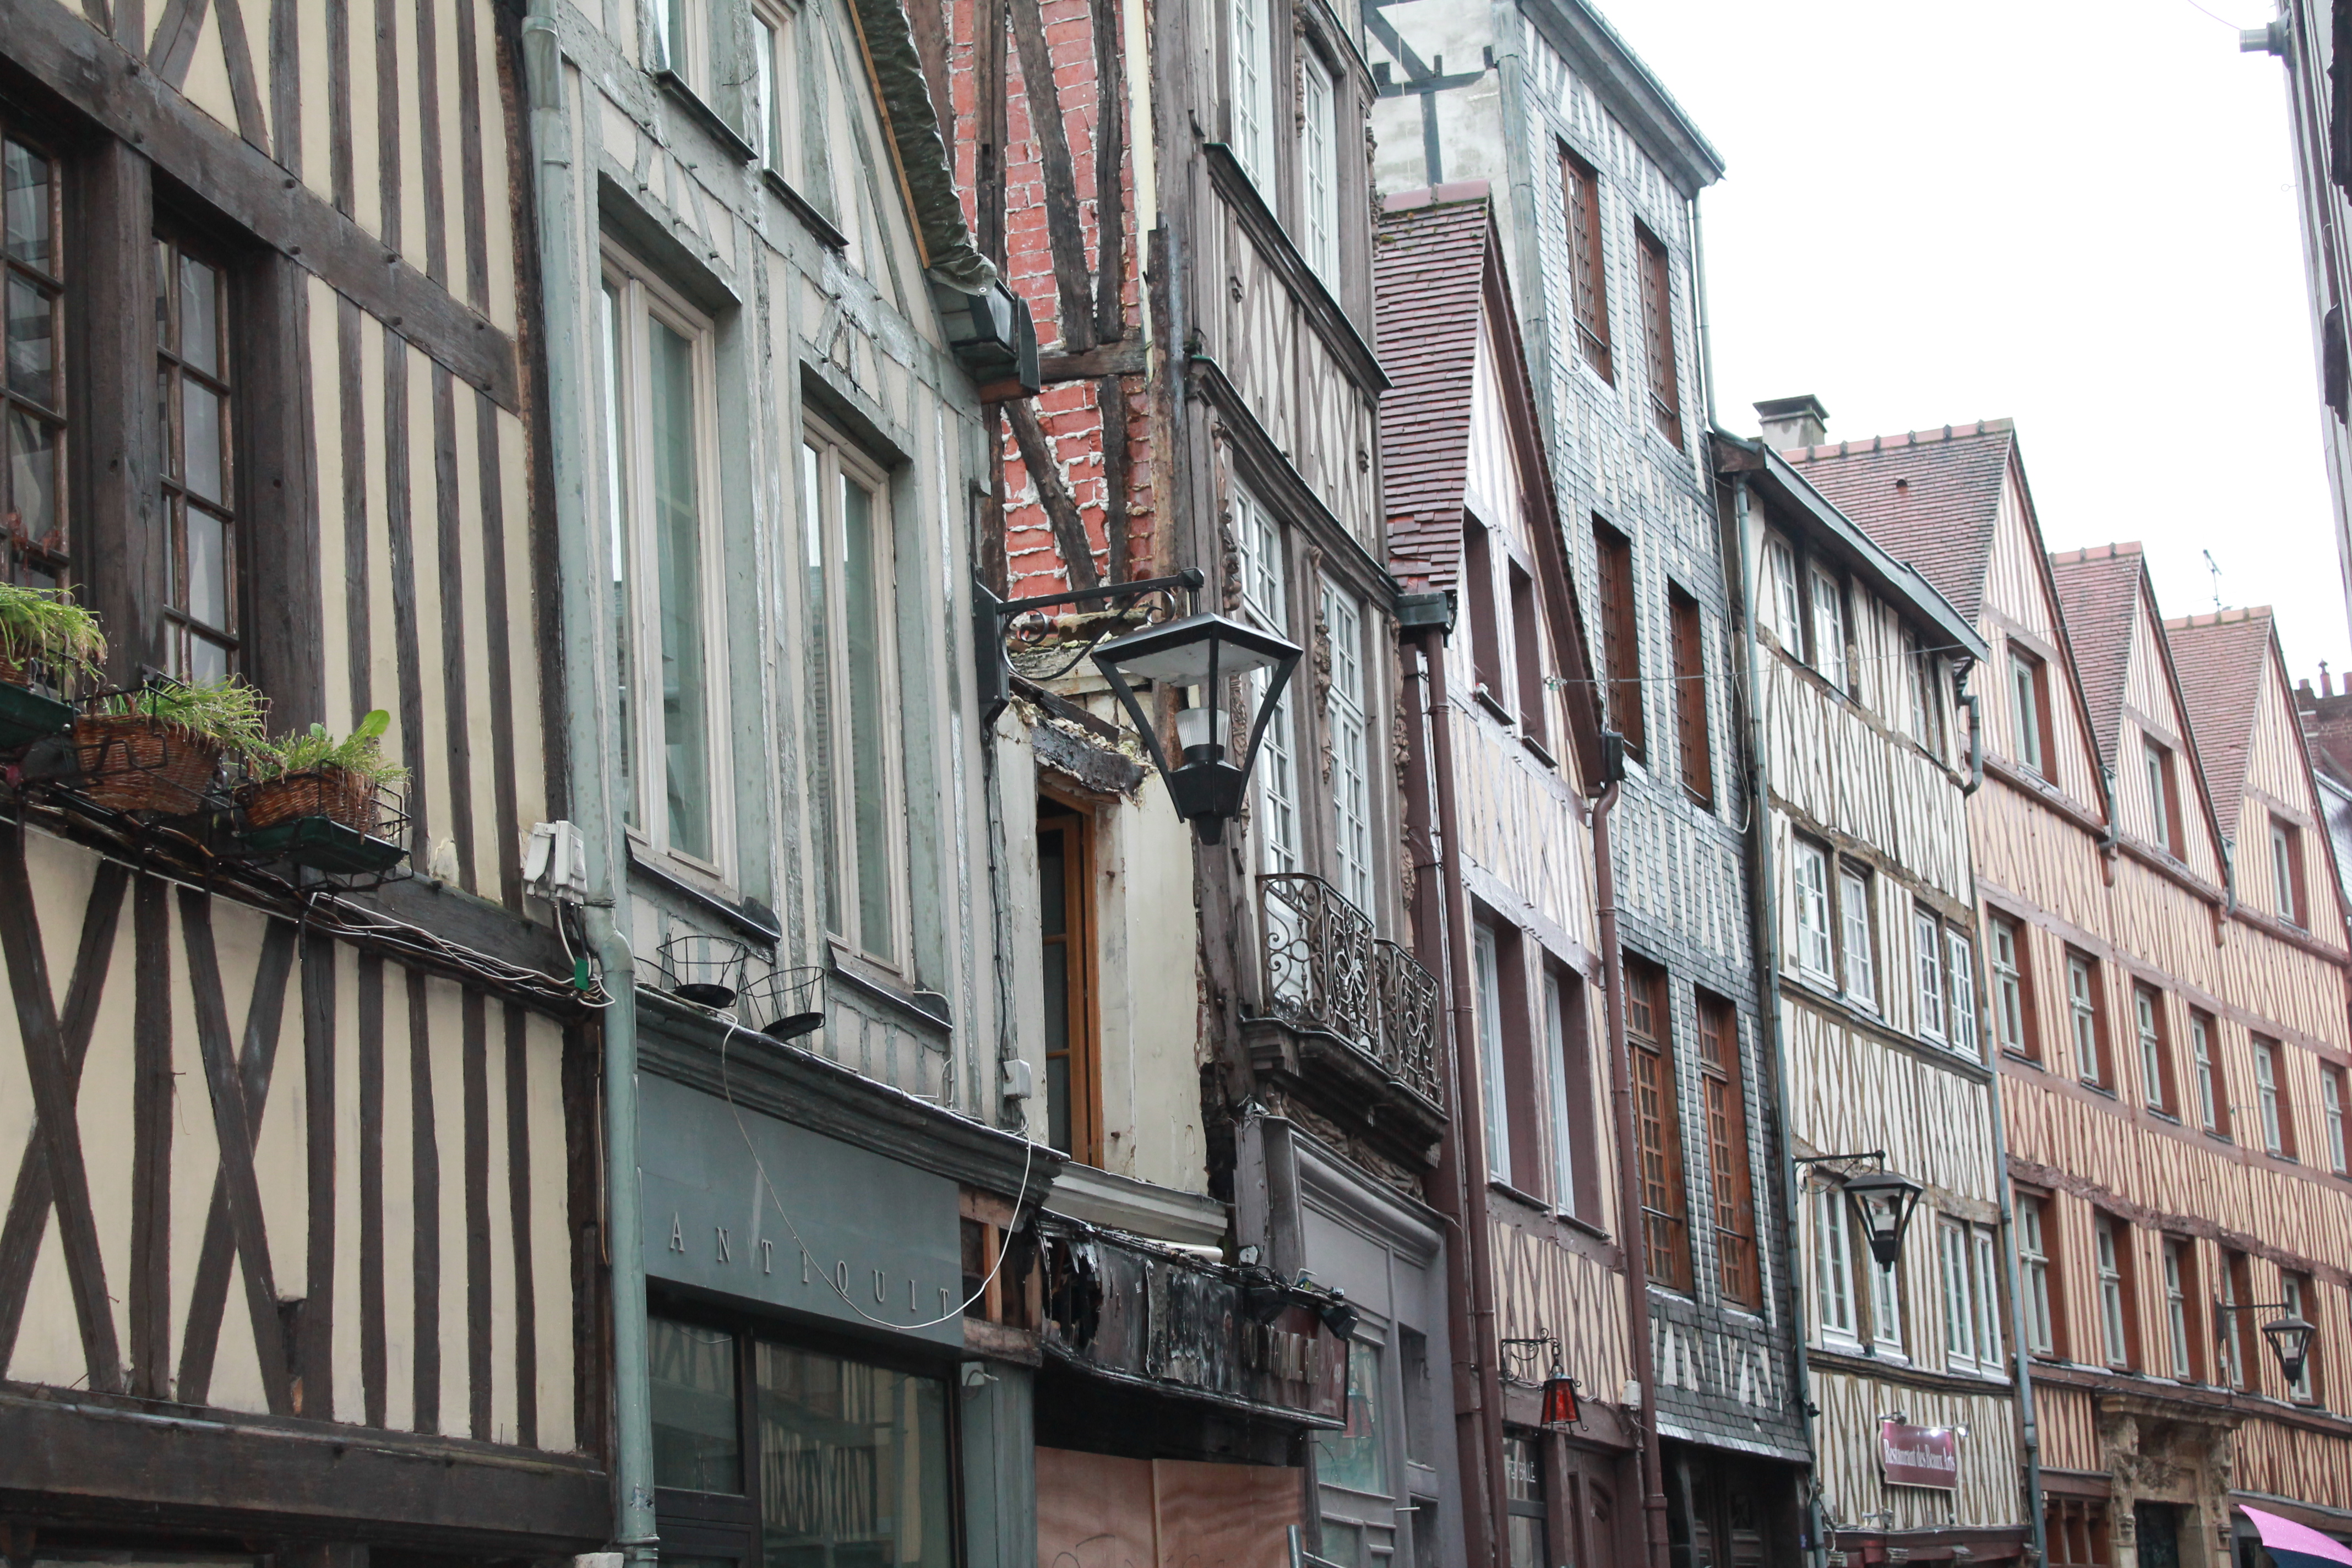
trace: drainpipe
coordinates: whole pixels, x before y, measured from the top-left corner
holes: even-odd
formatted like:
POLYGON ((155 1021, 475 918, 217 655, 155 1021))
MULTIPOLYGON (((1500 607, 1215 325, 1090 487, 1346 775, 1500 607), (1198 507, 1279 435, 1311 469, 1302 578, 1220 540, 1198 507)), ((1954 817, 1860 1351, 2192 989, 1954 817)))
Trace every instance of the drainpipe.
MULTIPOLYGON (((1776 1087, 1773 1107, 1780 1154, 1776 1163, 1783 1212, 1784 1268, 1789 1297, 1795 1403, 1804 1423, 1807 1450, 1819 1458, 1814 1425, 1818 1413, 1811 1397, 1801 1281, 1805 1278, 1800 1235, 1801 1195, 1787 1124, 1788 1108, 1795 1102, 1778 991, 1782 955, 1779 947, 1778 897, 1770 827, 1768 758, 1757 672, 1752 607, 1756 599, 1748 552, 1749 491, 1745 481, 1734 481, 1733 560, 1739 582, 1740 639, 1751 763, 1749 805, 1757 894, 1753 901, 1759 1018, 1770 1040, 1776 1087)), ((1826 1553, 1820 1501, 1819 1465, 1813 1481, 1802 1495, 1803 1532, 1819 1562, 1826 1553)))
POLYGON ((1592 827, 1599 922, 1614 1115, 1619 1150, 1621 1231, 1630 1321, 1627 1326, 1643 1405, 1633 1418, 1640 1431, 1646 1568, 1668 1568, 1670 1554, 1668 1519, 1658 1430, 1658 1399, 1648 1304, 1648 1279, 1628 1040, 1626 1036, 1622 971, 1610 825, 1622 781, 1612 778, 1592 807, 1592 827))
POLYGON ((1981 787, 1984 778, 1984 748, 1980 698, 1977 693, 1961 693, 1959 700, 1969 712, 1969 778, 1962 790, 1963 799, 1971 796, 1981 787))
POLYGON ((2046 1530, 2037 1414, 2029 1352, 2022 1330, 2024 1318, 2021 1277, 2015 1246, 2012 1189, 2008 1177, 2001 1075, 1997 1058, 1992 1064, 1990 1116, 1998 1186, 2001 1255, 2005 1261, 2014 1345, 2016 1389, 2021 1446, 2024 1458, 2029 1524, 2037 1562, 2046 1562, 2046 1530))
POLYGON ((1507 1515, 1501 1390, 1489 1226, 1483 1089, 1471 1012, 1470 927, 1461 870, 1450 704, 1443 627, 1431 626, 1419 638, 1424 682, 1423 703, 1430 721, 1433 781, 1441 852, 1438 868, 1445 931, 1444 951, 1454 1072, 1454 1137, 1449 1141, 1461 1228, 1458 1244, 1466 1259, 1467 1270, 1449 1268, 1453 1346, 1458 1378, 1465 1373, 1475 1393, 1467 1408, 1457 1410, 1457 1439, 1465 1495, 1465 1544, 1473 1568, 1490 1568, 1503 1560, 1498 1542, 1507 1515))
POLYGON ((543 347, 547 366, 546 424, 551 448, 565 667, 593 700, 568 701, 570 752, 574 769, 573 816, 586 847, 590 891, 582 911, 584 932, 600 963, 612 1000, 598 1017, 603 1038, 606 1198, 605 1232, 611 1295, 614 1491, 614 1539, 633 1568, 652 1568, 656 1557, 646 1345, 646 1290, 638 1187, 635 1011, 632 955, 614 921, 614 896, 617 865, 611 813, 603 791, 605 703, 592 698, 604 686, 590 673, 604 668, 597 646, 599 586, 586 508, 587 458, 581 447, 586 380, 578 330, 580 299, 575 278, 573 156, 562 105, 562 67, 552 0, 531 0, 521 30, 533 154, 543 347))

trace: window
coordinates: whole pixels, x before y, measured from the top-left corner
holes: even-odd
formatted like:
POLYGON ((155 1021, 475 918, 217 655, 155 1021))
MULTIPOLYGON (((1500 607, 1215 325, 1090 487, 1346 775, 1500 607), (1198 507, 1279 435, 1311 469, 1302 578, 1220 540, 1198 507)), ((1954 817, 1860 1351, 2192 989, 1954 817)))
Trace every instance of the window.
POLYGON ((1869 880, 1862 872, 1847 869, 1840 873, 1840 900, 1844 948, 1844 991, 1850 1001, 1875 1010, 1876 1005, 1874 931, 1869 880))
POLYGON ((2323 1064, 2320 1076, 2321 1098, 2329 1170, 2338 1175, 2347 1174, 2344 1102, 2345 1099, 2343 1068, 2323 1064))
POLYGON ((2101 1320, 2103 1360, 2108 1366, 2126 1370, 2133 1364, 2129 1276, 2130 1258, 2128 1235, 2120 1221, 2102 1213, 2095 1220, 2095 1242, 2101 1320))
POLYGON ((2028 950, 2022 928, 2014 921, 2000 915, 1990 916, 1992 939, 1993 998, 2000 1047, 2030 1059, 2040 1060, 2038 1033, 2033 1026, 2029 980, 2025 962, 2028 950))
POLYGON ((1580 983, 1548 968, 1544 979, 1545 1030, 1551 1066, 1555 1169, 1553 1194, 1555 1206, 1560 1213, 1581 1214, 1597 1185, 1593 1164, 1593 1130, 1591 1125, 1591 1071, 1583 1012, 1579 1003, 1580 983))
POLYGON ((1335 291, 1339 281, 1339 213, 1338 172, 1335 146, 1334 89, 1331 75, 1312 49, 1302 45, 1299 51, 1301 208, 1302 254, 1311 268, 1335 291))
POLYGON ((1605 381, 1614 383, 1598 172, 1562 148, 1560 156, 1569 247, 1570 268, 1573 281, 1573 315, 1582 360, 1605 381))
POLYGON ((2113 1561, 2108 1520, 2109 1502, 2104 1499, 2088 1499, 2052 1495, 2043 1503, 2048 1568, 2103 1568, 2113 1561))
POLYGON ((1594 532, 1608 695, 1607 710, 1610 720, 1623 737, 1627 753, 1640 760, 1645 753, 1645 734, 1638 631, 1631 544, 1624 535, 1596 520, 1594 532))
POLYGON ((1834 577, 1817 570, 1810 580, 1813 612, 1813 666, 1830 684, 1843 691, 1849 689, 1842 589, 1834 577))
POLYGON ((1980 1055, 1978 1035, 1978 1016, 1971 942, 1956 931, 1946 931, 1947 963, 1949 985, 1948 1036, 1952 1047, 1973 1058, 1980 1055))
POLYGON ((654 0, 665 68, 739 132, 751 132, 756 123, 743 82, 735 67, 738 50, 732 35, 733 7, 729 0, 654 0))
POLYGON ((2201 1011, 2190 1011, 2190 1037, 2201 1126, 2208 1131, 2226 1135, 2230 1129, 2228 1089, 2219 1049, 2216 1020, 2201 1011))
POLYGON ((2187 1260, 2185 1256, 2189 1244, 2168 1237, 2163 1242, 2163 1268, 2169 1375, 2183 1382, 2193 1381, 2187 1260))
POLYGON ((2302 893, 2304 879, 2300 828, 2274 816, 2270 819, 2270 842, 2275 912, 2283 921, 2300 928, 2306 923, 2302 893))
POLYGON ((2278 1042, 2256 1037, 2252 1042, 2259 1112, 2265 1149, 2272 1155, 2292 1159, 2294 1154, 2291 1113, 2284 1089, 2283 1051, 2278 1042))
POLYGON ((1815 1315, 1825 1342, 1856 1343, 1853 1270, 1853 1245, 1847 1203, 1842 1187, 1825 1183, 1812 1186, 1812 1226, 1814 1235, 1815 1315))
POLYGON ((1522 735, 1541 746, 1546 742, 1546 696, 1540 645, 1541 623, 1533 577, 1514 561, 1507 569, 1512 631, 1515 647, 1516 709, 1522 735))
POLYGON ((1630 958, 1625 966, 1627 1026, 1632 1047, 1641 1196, 1650 1280, 1664 1288, 1687 1292, 1691 1287, 1684 1173, 1671 1038, 1666 1018, 1667 987, 1664 972, 1630 958))
MULTIPOLYGON (((43 150, 12 133, 0 134, 0 186, 5 186, 5 204, 0 204, 0 278, 5 279, 6 374, 0 386, 0 441, 7 459, 0 468, 0 520, 5 523, 5 555, 0 557, 0 576, 40 589, 69 585, 68 517, 63 492, 66 455, 63 259, 59 242, 61 192, 57 166, 43 150)), ((165 410, 172 356, 165 353, 165 410)))
POLYGON ((735 1336, 730 1332, 654 1316, 646 1323, 654 1472, 657 1487, 706 1493, 740 1494, 744 1490, 735 1336))
MULTIPOLYGON (((1286 688, 1265 723, 1255 772, 1253 823, 1260 841, 1261 870, 1271 875, 1296 872, 1304 868, 1295 717, 1295 684, 1286 688)), ((1266 630, 1288 637, 1290 622, 1285 531, 1270 512, 1236 481, 1231 492, 1244 617, 1266 630)), ((1261 689, 1265 676, 1260 671, 1250 678, 1261 689)), ((1209 694, 1211 703, 1222 702, 1222 694, 1209 694)))
POLYGON ((1508 1535, 1507 1568, 1549 1568, 1552 1560, 1548 1542, 1549 1514, 1544 1480, 1544 1447, 1538 1440, 1507 1435, 1504 1441, 1508 1535))
POLYGON ((1347 1343, 1348 1385, 1345 1427, 1315 1433, 1318 1454, 1317 1477, 1319 1484, 1375 1495, 1389 1492, 1386 1438, 1381 1415, 1382 1388, 1381 1348, 1362 1341, 1347 1343))
POLYGON ((2051 1250, 2047 1233, 2049 1199, 2020 1193, 2015 1200, 2023 1321, 2021 1327, 2028 1351, 2046 1357, 2059 1353, 2050 1279, 2051 1250))
POLYGON ((1798 936, 1797 950, 1801 973, 1825 984, 1834 983, 1827 857, 1822 847, 1802 840, 1793 840, 1791 847, 1791 871, 1798 936))
MULTIPOLYGON (((615 257, 609 258, 601 293, 604 453, 614 637, 619 679, 621 796, 625 823, 645 842, 723 875, 723 815, 714 809, 715 742, 726 730, 716 710, 726 689, 710 674, 726 667, 721 620, 704 607, 719 602, 718 542, 712 523, 718 493, 709 328, 675 299, 615 257)), ((879 650, 864 647, 860 688, 878 700, 873 679, 879 650)), ((863 626, 870 646, 875 602, 870 576, 856 585, 867 597, 863 626)), ((845 681, 853 673, 836 649, 832 670, 845 681)), ((825 695, 812 692, 811 717, 825 712, 825 695)), ((810 529, 810 548, 818 549, 821 531, 810 529)), ((869 715, 862 727, 868 736, 879 720, 869 715)), ((812 598, 811 613, 823 616, 825 605, 812 598)))
POLYGON ((818 866, 824 876, 827 930, 880 961, 892 961, 898 952, 899 847, 896 836, 897 753, 890 724, 896 711, 894 553, 886 487, 880 471, 820 426, 812 425, 803 449, 803 498, 810 781, 818 866))
POLYGON ((1873 1255, 1866 1263, 1870 1279, 1870 1323, 1873 1352, 1894 1358, 1907 1359, 1903 1331, 1899 1282, 1899 1264, 1881 1267, 1873 1255))
MULTIPOLYGON (((2287 1317, 2316 1321, 2309 1306, 2312 1290, 2311 1282, 2306 1275, 2284 1272, 2282 1276, 2282 1299, 2287 1317)), ((2312 1336, 2301 1375, 2286 1385, 2290 1398, 2300 1403, 2317 1403, 2315 1369, 2326 1337, 2324 1331, 2312 1336)))
POLYGON ((1475 689, 1499 705, 1503 691, 1500 616, 1495 590, 1492 536, 1486 524, 1465 512, 1464 527, 1463 585, 1475 689))
POLYGON ((1341 893, 1361 911, 1373 907, 1370 808, 1371 773, 1370 729, 1366 709, 1365 640, 1360 605, 1352 595, 1327 582, 1322 587, 1321 610, 1330 646, 1330 678, 1327 697, 1331 766, 1335 879, 1341 893))
POLYGON ((1769 541, 1766 549, 1767 592, 1776 617, 1775 631, 1785 652, 1801 660, 1804 657, 1804 634, 1795 561, 1789 545, 1776 539, 1769 541))
MULTIPOLYGON (((904 1568, 950 1568, 955 1560, 951 1499, 952 1466, 947 1384, 941 1380, 762 1341, 757 1345, 757 1433, 762 1533, 769 1560, 793 1563, 855 1562, 904 1568), (860 1484, 813 1484, 814 1479, 857 1478, 860 1484)), ((759 1557, 748 1544, 740 1560, 759 1557)))
POLYGON ((1940 921, 1925 909, 1914 907, 1915 963, 1917 985, 1917 1032, 1925 1037, 1940 1042, 1946 1038, 1943 961, 1940 921))
POLYGON ((1672 300, 1670 259, 1664 243, 1645 228, 1637 225, 1636 232, 1641 276, 1643 340, 1649 407, 1659 432, 1679 448, 1683 444, 1672 300))
POLYGON ((2096 963, 2084 954, 2069 951, 2066 959, 2070 1032, 2077 1072, 2084 1082, 2105 1088, 2113 1087, 2104 1051, 2102 1010, 2096 963))
POLYGON ((1919 648, 1916 638, 1906 630, 1903 637, 1903 658, 1908 712, 1908 731, 1927 752, 1941 754, 1941 726, 1939 662, 1935 655, 1919 648))
MULTIPOLYGON (((167 673, 184 681, 204 682, 222 679, 238 668, 238 542, 236 528, 231 303, 225 268, 173 236, 155 237, 158 426, 162 477, 162 514, 167 538, 170 590, 164 613, 167 673)), ((16 271, 10 271, 10 380, 16 381, 19 346, 13 312, 20 295, 16 271)), ((32 321, 47 326, 57 314, 31 294, 32 321)))
POLYGON ((2050 737, 2045 670, 2041 659, 2012 647, 2010 657, 2014 730, 2013 740, 2017 763, 2028 771, 2047 778, 2050 773, 2050 737))
POLYGON ((1083 1164, 1101 1164, 1099 1067, 1094 988, 1094 941, 1089 819, 1049 798, 1038 803, 1038 892, 1042 955, 1048 1142, 1083 1164))
POLYGON ((1271 203, 1273 182, 1274 84, 1266 0, 1229 0, 1230 148, 1244 172, 1271 203))
POLYGON ((796 116, 793 73, 789 68, 791 58, 791 15, 782 7, 754 6, 751 16, 756 103, 746 103, 744 118, 751 132, 749 138, 762 165, 788 174, 798 167, 794 157, 796 116))
POLYGON ((1674 694, 1682 781, 1690 796, 1702 805, 1712 804, 1712 769, 1707 721, 1707 704, 1702 612, 1696 599, 1677 589, 1669 589, 1669 603, 1674 659, 1674 694))
POLYGON ((2162 997, 2149 986, 2134 985, 2135 1023, 2143 1081, 2142 1091, 2148 1106, 2170 1116, 2178 1111, 2166 1031, 2162 997))
POLYGON ((1496 936, 1491 928, 1480 923, 1475 929, 1474 939, 1474 973, 1479 1068, 1484 1081, 1484 1124, 1488 1177, 1507 1183, 1511 1173, 1511 1143, 1504 1062, 1502 979, 1496 936))
POLYGON ((1727 1001, 1701 990, 1696 1006, 1701 1083, 1715 1202, 1715 1226, 1721 1296, 1727 1301, 1751 1307, 1761 1304, 1753 1213, 1750 1164, 1736 1009, 1727 1001))
POLYGON ((1973 1370, 1977 1361, 1976 1297, 1970 1272, 1972 1260, 1969 1227, 1958 1220, 1938 1217, 1937 1237, 1944 1312, 1947 1363, 1973 1370))
POLYGON ((2154 741, 2144 739, 2144 760, 2149 794, 2151 838, 2177 858, 2183 855, 2183 837, 2179 803, 2174 783, 2173 753, 2170 749, 2154 741))
POLYGON ((1981 1371, 1989 1375, 2000 1375, 2003 1355, 1998 1252, 1994 1233, 1985 1226, 1972 1227, 1973 1265, 1976 1296, 1977 1356, 1981 1371))
POLYGON ((2249 1331, 2243 1321, 2249 1314, 2232 1310, 2254 1302, 2251 1281, 2251 1264, 2246 1253, 2226 1249, 2222 1250, 2220 1299, 2222 1321, 2219 1339, 2224 1359, 2227 1382, 2231 1387, 2242 1390, 2248 1387, 2246 1350, 2249 1331))

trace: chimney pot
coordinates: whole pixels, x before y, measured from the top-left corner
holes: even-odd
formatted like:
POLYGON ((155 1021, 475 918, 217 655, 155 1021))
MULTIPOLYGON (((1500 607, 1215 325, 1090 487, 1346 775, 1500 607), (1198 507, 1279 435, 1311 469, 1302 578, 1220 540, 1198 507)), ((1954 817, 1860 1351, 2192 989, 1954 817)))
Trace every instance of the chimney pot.
POLYGON ((2335 695, 2328 663, 2323 659, 2319 664, 2321 695, 2331 697, 2335 695))
POLYGON ((1783 451, 1825 444, 1827 410, 1814 395, 1802 395, 1761 401, 1753 405, 1760 421, 1762 439, 1772 449, 1783 451))

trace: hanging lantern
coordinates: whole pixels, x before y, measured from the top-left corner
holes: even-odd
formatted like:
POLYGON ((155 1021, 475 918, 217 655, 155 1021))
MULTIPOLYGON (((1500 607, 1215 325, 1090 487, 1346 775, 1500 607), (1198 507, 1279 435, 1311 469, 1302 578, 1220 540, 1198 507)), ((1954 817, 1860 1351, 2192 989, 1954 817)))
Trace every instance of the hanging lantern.
POLYGON ((2289 1385, 2294 1386, 2302 1384, 2312 1339, 2315 1332, 2315 1326, 2297 1313, 2263 1324, 2262 1331, 2270 1343, 2289 1385))
POLYGON ((1223 824, 1238 814, 1261 738, 1304 651, 1297 645, 1215 614, 1195 614, 1112 640, 1094 651, 1093 660, 1127 709, 1166 784, 1179 816, 1192 824, 1204 844, 1219 843, 1223 824), (1177 713, 1180 761, 1171 764, 1133 689, 1143 681, 1197 692, 1191 705, 1177 713), (1239 763, 1230 760, 1230 725, 1223 701, 1224 680, 1261 670, 1271 672, 1262 686, 1239 763))
POLYGON ((1580 1410, 1576 1383, 1572 1378, 1556 1373, 1542 1384, 1540 1424, 1546 1426, 1565 1426, 1576 1425, 1580 1420, 1580 1410))
POLYGON ((1899 1259, 1903 1232, 1925 1190, 1919 1183, 1893 1172, 1879 1170, 1851 1176, 1844 1184, 1845 1195, 1868 1243, 1873 1258, 1881 1268, 1893 1268, 1899 1259))

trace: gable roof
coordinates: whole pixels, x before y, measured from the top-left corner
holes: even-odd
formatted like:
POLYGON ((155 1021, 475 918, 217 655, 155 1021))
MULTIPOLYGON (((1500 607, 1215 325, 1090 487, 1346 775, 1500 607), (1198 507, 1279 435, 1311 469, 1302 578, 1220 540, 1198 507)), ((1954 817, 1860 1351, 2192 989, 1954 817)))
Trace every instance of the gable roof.
POLYGON ((1914 565, 1972 625, 1978 617, 2002 489, 2015 449, 2014 422, 2005 419, 1791 449, 1783 455, 1840 511, 1876 539, 1892 556, 1914 565))
POLYGON ((2165 623, 2222 833, 2235 839, 2243 796, 2247 759, 2263 687, 2262 664, 2273 638, 2272 611, 2266 606, 2194 616, 2165 623))
POLYGON ((2141 546, 2135 542, 2052 553, 2049 557, 2068 637, 2101 758, 2109 768, 2116 766, 2123 701, 2128 677, 2138 595, 2146 569, 2141 546))
POLYGON ((1382 479, 1391 572, 1404 580, 1423 579, 1434 587, 1453 586, 1458 560, 1478 339, 1493 221, 1485 182, 1465 182, 1387 198, 1376 234, 1374 253, 1378 354, 1391 384, 1378 405, 1382 479))

